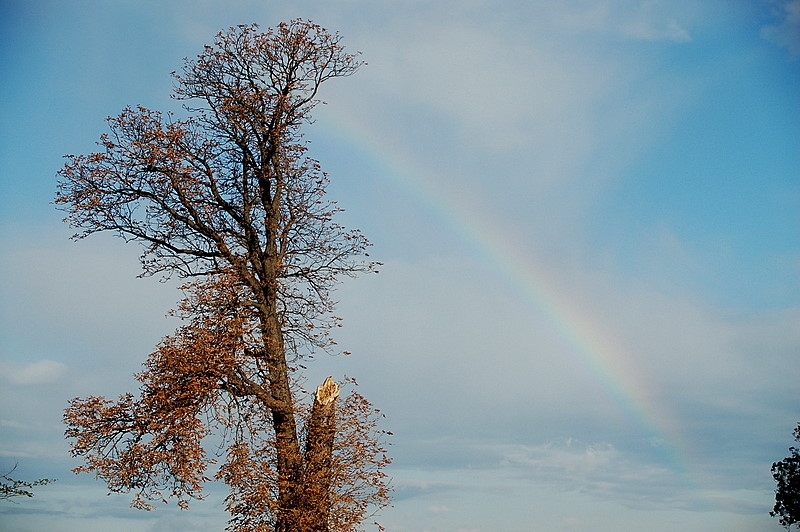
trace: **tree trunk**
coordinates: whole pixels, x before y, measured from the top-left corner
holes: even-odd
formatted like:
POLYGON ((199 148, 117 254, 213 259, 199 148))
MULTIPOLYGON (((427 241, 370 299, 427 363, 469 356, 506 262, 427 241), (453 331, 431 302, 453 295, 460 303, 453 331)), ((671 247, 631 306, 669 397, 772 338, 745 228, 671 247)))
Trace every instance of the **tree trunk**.
POLYGON ((275 306, 275 289, 266 291, 264 299, 267 303, 267 311, 262 319, 262 333, 267 361, 269 386, 271 396, 278 404, 278 408, 271 408, 272 423, 275 434, 275 444, 278 480, 278 509, 276 516, 275 532, 300 532, 297 525, 302 499, 302 470, 303 459, 300 449, 295 416, 295 409, 289 379, 289 370, 286 360, 282 333, 275 306))
POLYGON ((336 400, 340 392, 339 385, 329 376, 316 390, 315 398, 307 428, 305 455, 304 493, 303 502, 307 532, 327 532, 331 506, 331 479, 333 447, 335 434, 335 412, 336 400))

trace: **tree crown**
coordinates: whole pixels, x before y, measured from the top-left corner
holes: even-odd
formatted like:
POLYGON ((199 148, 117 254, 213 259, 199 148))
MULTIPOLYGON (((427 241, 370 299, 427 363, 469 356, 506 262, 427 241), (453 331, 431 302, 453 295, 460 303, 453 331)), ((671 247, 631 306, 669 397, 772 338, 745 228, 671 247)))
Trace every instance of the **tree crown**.
POLYGON ((200 496, 207 468, 217 461, 208 455, 201 441, 213 430, 222 436, 225 460, 214 475, 232 488, 226 502, 233 530, 317 531, 352 530, 370 506, 384 506, 389 500, 383 469, 389 462, 375 426, 379 413, 355 391, 339 402, 337 386, 331 380, 311 401, 303 400, 297 372, 301 359, 317 349, 332 346, 329 330, 338 324, 329 291, 341 277, 377 269, 367 258, 368 240, 358 231, 345 228, 334 221, 341 208, 324 196, 328 177, 309 155, 300 130, 318 101, 319 86, 327 80, 352 74, 360 65, 356 55, 345 53, 339 37, 310 22, 295 20, 261 33, 256 25, 237 26, 217 35, 214 43, 176 74, 175 99, 185 102, 188 117, 179 119, 139 106, 108 119, 110 131, 101 136, 98 153, 66 157, 55 202, 67 213, 66 221, 80 229, 75 238, 106 231, 143 245, 143 275, 161 274, 188 277, 177 313, 185 323, 158 345, 139 375, 140 395, 124 394, 114 402, 98 396, 72 400, 64 415, 73 455, 83 456, 86 463, 75 471, 95 472, 114 491, 135 491, 134 506, 151 508, 150 501, 172 495, 185 507, 189 499, 200 496))

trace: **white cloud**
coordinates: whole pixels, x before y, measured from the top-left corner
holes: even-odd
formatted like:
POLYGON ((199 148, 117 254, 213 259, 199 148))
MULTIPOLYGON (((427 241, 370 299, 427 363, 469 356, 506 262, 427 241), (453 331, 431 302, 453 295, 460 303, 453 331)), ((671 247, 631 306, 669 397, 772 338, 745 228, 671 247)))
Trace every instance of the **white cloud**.
POLYGON ((29 458, 35 456, 32 454, 24 451, 16 450, 12 450, 0 449, 0 457, 5 458, 11 458, 17 460, 21 458, 29 458))
MULTIPOLYGON (((599 349, 595 362, 552 336, 553 322, 531 310, 521 293, 516 300, 494 273, 460 260, 405 264, 391 263, 380 276, 344 287, 342 314, 348 317, 341 339, 355 353, 346 370, 360 377, 366 394, 388 414, 387 424, 404 437, 395 451, 400 464, 434 468, 444 476, 453 467, 488 468, 505 460, 505 468, 518 468, 539 482, 552 482, 564 489, 581 489, 592 496, 680 508, 734 508, 742 496, 727 492, 766 485, 770 481, 748 453, 763 452, 765 442, 780 441, 782 422, 792 418, 793 391, 800 373, 784 363, 800 346, 800 331, 795 331, 798 309, 777 309, 764 314, 742 313, 714 307, 676 284, 631 279, 593 264, 546 264, 552 287, 593 325, 589 331, 602 331, 614 344, 603 348, 600 335, 584 337, 589 349, 599 349), (488 443, 499 433, 509 445, 495 449, 488 443), (558 439, 569 436, 599 442, 589 445, 558 439), (686 485, 681 470, 689 473, 697 485, 686 485), (719 441, 748 442, 742 445, 720 446, 719 441), (727 496, 694 495, 693 489, 727 496), (453 440, 436 441, 435 435, 448 434, 453 440), (640 411, 636 415, 626 408, 631 404, 640 411), (607 381, 608 371, 620 381, 607 381), (546 445, 529 444, 538 441, 557 442, 546 445)), ((455 490, 438 484, 435 492, 455 490)), ((753 511, 753 501, 740 507, 753 511)))
MULTIPOLYGON (((580 65, 578 60, 556 51, 542 53, 537 46, 488 32, 486 27, 465 22, 444 27, 418 22, 410 27, 398 27, 393 30, 403 32, 390 41, 383 40, 368 44, 373 54, 382 58, 380 63, 371 65, 361 80, 371 82, 370 90, 415 109, 417 113, 428 108, 428 117, 442 125, 442 119, 460 127, 459 139, 493 152, 503 153, 522 146, 531 146, 535 131, 560 131, 578 118, 573 110, 582 104, 582 96, 602 85, 607 74, 593 71, 594 86, 587 83, 586 65, 580 65), (387 46, 398 40, 407 42, 402 48, 387 46), (571 64, 572 68, 562 68, 565 63, 571 64)), ((580 131, 570 126, 570 131, 580 131)))
POLYGON ((654 26, 647 21, 643 20, 634 20, 627 23, 622 26, 623 33, 631 38, 643 40, 669 40, 675 42, 685 42, 692 41, 689 33, 674 20, 672 19, 667 21, 664 25, 660 27, 654 26))
POLYGON ((369 64, 359 75, 356 83, 327 86, 333 106, 323 112, 338 112, 337 120, 351 120, 363 115, 373 137, 415 148, 414 143, 434 143, 433 152, 443 143, 451 144, 439 155, 446 161, 451 150, 461 154, 511 154, 514 150, 533 151, 530 159, 544 159, 555 167, 546 172, 528 172, 526 179, 551 179, 590 147, 593 114, 589 108, 598 98, 615 92, 617 84, 628 79, 623 63, 612 56, 600 57, 601 51, 571 44, 544 21, 560 9, 538 4, 511 21, 507 10, 485 9, 479 12, 459 9, 447 14, 446 20, 433 16, 420 16, 417 11, 394 14, 395 22, 358 39, 358 47, 367 51, 369 64), (417 132, 417 139, 392 139, 404 128, 417 132), (519 28, 519 16, 528 18, 536 28, 519 28))
MULTIPOLYGON (((684 78, 654 62, 637 46, 617 46, 602 32, 592 30, 577 40, 567 29, 573 12, 580 17, 595 6, 534 3, 518 13, 499 9, 474 12, 457 10, 445 20, 401 12, 377 32, 354 36, 369 63, 352 82, 330 84, 325 96, 333 105, 320 107, 320 121, 337 134, 339 127, 356 132, 356 144, 364 144, 371 155, 385 162, 415 189, 439 188, 436 205, 472 197, 481 210, 507 219, 527 237, 560 246, 569 245, 577 224, 607 183, 624 175, 624 169, 668 131, 683 108, 694 103, 698 81, 684 78)), ((658 32, 679 34, 684 20, 675 18, 683 9, 671 9, 663 3, 631 10, 639 15, 628 15, 629 3, 605 2, 603 26, 627 24, 643 37, 656 38, 658 32)))
MULTIPOLYGON (((74 243, 66 239, 65 233, 44 235, 33 230, 19 232, 6 240, 0 263, 0 269, 15 282, 0 286, 0 328, 9 340, 4 346, 2 355, 8 363, 19 366, 40 358, 70 365, 82 371, 79 379, 89 378, 102 386, 114 380, 100 374, 104 370, 129 374, 137 371, 160 337, 169 332, 174 322, 164 317, 168 310, 180 296, 173 283, 160 283, 154 279, 138 279, 137 245, 125 245, 118 239, 100 236, 74 243)), ((32 367, 18 377, 18 382, 28 382, 36 372, 58 375, 52 363, 32 367)), ((104 389, 93 393, 107 393, 104 389)))
POLYGON ((160 505, 156 511, 148 512, 130 508, 131 495, 127 494, 109 493, 103 482, 93 480, 87 475, 76 476, 66 469, 56 472, 38 473, 58 480, 54 483, 38 488, 34 497, 16 505, 7 505, 0 516, 4 530, 26 531, 55 530, 62 532, 105 532, 111 530, 123 530, 127 532, 145 532, 213 530, 223 530, 229 516, 224 512, 222 497, 216 491, 206 491, 207 500, 192 501, 190 511, 179 510, 174 504, 160 505))
POLYGON ((800 57, 800 0, 793 0, 779 3, 777 10, 777 17, 781 20, 776 24, 764 26, 761 31, 762 37, 788 50, 791 55, 795 57, 800 57))
POLYGON ((677 43, 692 41, 690 33, 678 19, 678 14, 684 19, 691 18, 692 10, 686 3, 666 2, 658 0, 637 1, 623 0, 613 0, 600 2, 574 2, 569 8, 557 12, 556 20, 560 27, 576 33, 599 33, 625 39, 648 41, 669 41, 677 43))
POLYGON ((393 532, 420 530, 442 531, 471 530, 500 530, 518 532, 561 530, 572 531, 591 529, 596 531, 645 530, 664 532, 678 530, 700 530, 717 532, 767 530, 770 523, 764 509, 771 495, 770 491, 723 490, 696 493, 689 485, 677 489, 668 472, 648 465, 606 443, 589 444, 563 440, 545 444, 521 446, 483 446, 484 451, 505 462, 484 468, 467 468, 431 471, 427 470, 401 469, 393 471, 394 477, 404 484, 417 479, 435 478, 452 485, 448 490, 419 492, 416 496, 397 499, 392 509, 378 520, 393 532), (448 507, 450 512, 440 513, 425 512, 430 507, 448 507))
POLYGON ((603 498, 626 501, 629 505, 642 507, 669 506, 687 506, 692 495, 678 473, 668 467, 646 462, 620 450, 612 444, 600 442, 591 444, 572 439, 536 445, 499 445, 494 449, 501 457, 501 464, 513 470, 522 477, 529 478, 561 490, 579 491, 603 498), (676 494, 683 498, 682 502, 676 502, 676 494))
POLYGON ((60 379, 66 371, 67 367, 62 363, 50 360, 41 360, 10 371, 6 374, 6 378, 12 383, 20 385, 30 385, 50 383, 54 382, 60 379))

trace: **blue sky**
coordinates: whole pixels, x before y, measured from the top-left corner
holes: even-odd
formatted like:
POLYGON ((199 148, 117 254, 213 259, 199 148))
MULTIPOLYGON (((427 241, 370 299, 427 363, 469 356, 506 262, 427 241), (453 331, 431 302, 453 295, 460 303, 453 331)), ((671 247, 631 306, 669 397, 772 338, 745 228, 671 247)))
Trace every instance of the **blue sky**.
POLYGON ((768 514, 774 500, 769 465, 784 456, 800 414, 800 126, 800 4, 797 0, 701 1, 322 1, 20 2, 0 1, 0 428, 0 464, 28 478, 58 477, 34 498, 0 507, 0 524, 6 530, 154 531, 224 529, 223 488, 209 486, 209 499, 184 513, 167 506, 149 514, 129 509, 126 495, 107 496, 102 484, 72 474, 60 417, 68 398, 93 394, 117 395, 135 387, 132 376, 160 337, 176 325, 163 316, 180 296, 171 284, 138 278, 137 248, 103 236, 73 244, 51 202, 63 154, 89 152, 104 129, 104 119, 130 104, 172 110, 170 74, 227 26, 255 22, 267 28, 292 17, 308 18, 342 34, 349 50, 360 50, 367 65, 351 78, 331 81, 307 135, 313 154, 331 176, 330 194, 346 208, 345 223, 364 230, 385 266, 379 275, 346 282, 338 291, 344 327, 336 339, 352 356, 321 358, 310 368, 309 381, 355 375, 363 393, 385 412, 392 445, 395 503, 378 518, 391 531, 744 531, 781 529, 768 514))

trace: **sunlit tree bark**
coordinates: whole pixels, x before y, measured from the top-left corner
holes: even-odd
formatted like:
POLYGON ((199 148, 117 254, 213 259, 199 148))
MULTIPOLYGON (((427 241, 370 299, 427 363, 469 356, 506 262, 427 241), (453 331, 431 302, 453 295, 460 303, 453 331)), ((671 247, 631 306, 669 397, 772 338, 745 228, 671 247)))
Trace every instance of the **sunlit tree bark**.
POLYGON ((145 246, 141 259, 144 275, 185 276, 184 299, 177 310, 185 324, 160 344, 137 377, 142 383, 139 395, 125 394, 114 402, 98 396, 72 400, 64 415, 73 455, 85 458, 78 471, 94 472, 114 491, 134 491, 134 506, 150 509, 152 501, 174 496, 182 507, 200 494, 213 460, 203 448, 203 438, 212 431, 223 435, 226 457, 214 475, 232 488, 226 502, 233 530, 273 530, 277 532, 352 530, 371 509, 389 503, 383 468, 389 463, 375 427, 377 412, 356 392, 341 401, 338 384, 329 378, 317 390, 310 405, 304 400, 296 377, 314 351, 331 347, 330 330, 337 325, 329 290, 342 277, 375 270, 377 263, 367 261, 365 237, 334 222, 339 208, 325 197, 327 177, 308 155, 299 129, 309 121, 322 82, 354 73, 360 65, 356 56, 344 52, 339 37, 312 23, 298 20, 261 33, 255 25, 231 28, 176 74, 175 98, 185 102, 188 118, 179 119, 140 107, 129 108, 109 120, 110 132, 101 136, 98 153, 70 157, 61 172, 56 202, 67 214, 67 222, 80 229, 76 239, 106 230, 145 246))

